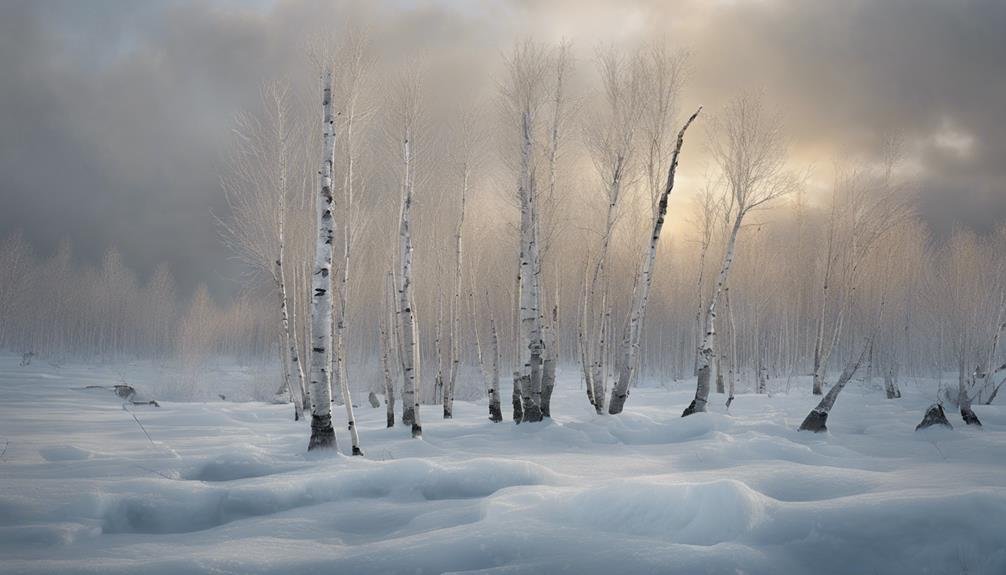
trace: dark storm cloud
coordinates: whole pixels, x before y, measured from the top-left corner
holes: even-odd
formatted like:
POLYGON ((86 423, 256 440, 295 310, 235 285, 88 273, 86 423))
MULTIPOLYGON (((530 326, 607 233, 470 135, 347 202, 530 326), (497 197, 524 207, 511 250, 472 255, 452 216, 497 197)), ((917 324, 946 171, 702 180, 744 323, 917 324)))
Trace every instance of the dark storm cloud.
MULTIPOLYGON (((340 26, 331 3, 294 0, 279 2, 96 2, 7 0, 0 9, 0 236, 20 228, 43 254, 66 236, 83 257, 94 262, 109 245, 117 245, 130 265, 143 273, 168 260, 184 289, 206 280, 218 295, 234 289, 236 275, 219 240, 211 213, 225 210, 217 179, 235 110, 253 105, 262 79, 295 75, 303 60, 303 36, 326 21, 332 30, 340 26)), ((419 51, 461 67, 473 84, 489 83, 488 71, 515 37, 532 36, 549 42, 570 36, 586 56, 599 40, 628 41, 656 34, 692 51, 692 73, 686 96, 690 102, 714 105, 740 88, 762 85, 785 111, 796 155, 825 164, 844 151, 875 152, 884 133, 903 134, 920 191, 920 211, 940 229, 959 221, 987 229, 1006 215, 1006 4, 998 1, 707 2, 689 1, 581 2, 554 0, 387 2, 355 4, 355 10, 366 12, 386 54, 411 55, 419 51)))

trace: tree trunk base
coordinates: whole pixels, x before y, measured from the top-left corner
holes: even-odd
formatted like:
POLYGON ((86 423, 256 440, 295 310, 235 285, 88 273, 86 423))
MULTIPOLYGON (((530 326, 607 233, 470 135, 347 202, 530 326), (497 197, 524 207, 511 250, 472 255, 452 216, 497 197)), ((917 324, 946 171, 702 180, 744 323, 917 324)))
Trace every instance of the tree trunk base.
POLYGON ((422 434, 422 429, 420 425, 413 422, 411 429, 411 434, 413 438, 421 438, 422 434))
POLYGON ((916 426, 916 431, 936 425, 941 425, 951 429, 953 427, 947 419, 944 411, 942 405, 938 404, 932 404, 927 410, 922 421, 916 426))
POLYGON ((543 420, 542 412, 539 406, 532 401, 529 401, 528 404, 523 407, 523 415, 522 422, 539 422, 543 420))
POLYGON ((541 397, 541 407, 542 417, 551 418, 550 409, 550 402, 554 386, 556 369, 555 368, 555 359, 546 359, 543 363, 542 390, 541 397))
POLYGON ((962 406, 960 412, 961 410, 961 415, 964 421, 967 425, 976 425, 980 427, 982 426, 980 421, 970 406, 966 407, 962 406))
POLYGON ((308 451, 319 449, 333 449, 337 447, 335 434, 330 415, 320 416, 312 414, 311 431, 311 435, 308 448, 308 451))
POLYGON ((496 423, 502 422, 503 419, 499 402, 494 402, 489 404, 489 418, 491 422, 496 423))
POLYGON ((453 415, 452 414, 452 409, 447 407, 444 407, 443 412, 443 419, 452 419, 453 415))
POLYGON ((369 392, 368 399, 370 404, 372 408, 379 408, 381 404, 375 392, 369 392))
POLYGON ((521 399, 521 389, 520 376, 519 372, 514 372, 512 401, 513 407, 513 420, 517 425, 523 421, 523 409, 521 399))
POLYGON ((395 417, 393 413, 389 413, 387 416, 386 421, 386 426, 387 428, 391 428, 395 426, 395 417))
POLYGON ((362 456, 363 454, 363 450, 358 447, 354 445, 353 448, 353 455, 358 455, 362 456))
POLYGON ((826 422, 829 414, 816 409, 811 411, 799 427, 799 431, 811 431, 815 433, 819 433, 827 431, 826 422))
POLYGON ((695 413, 702 412, 706 412, 706 401, 698 402, 701 400, 693 399, 689 405, 683 412, 681 417, 686 417, 695 413))
POLYGON ((621 413, 628 395, 628 393, 620 394, 615 394, 613 393, 609 403, 608 413, 611 415, 616 415, 621 413))

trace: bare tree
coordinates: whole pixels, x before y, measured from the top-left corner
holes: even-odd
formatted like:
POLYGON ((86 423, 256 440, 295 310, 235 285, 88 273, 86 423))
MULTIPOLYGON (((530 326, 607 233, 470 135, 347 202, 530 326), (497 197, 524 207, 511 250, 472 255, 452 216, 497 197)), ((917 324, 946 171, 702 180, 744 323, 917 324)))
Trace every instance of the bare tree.
MULTIPOLYGON (((538 283, 537 290, 543 294, 541 283, 543 276, 541 268, 557 237, 562 231, 564 220, 561 216, 563 196, 557 188, 557 169, 561 148, 566 135, 566 129, 571 113, 567 84, 573 66, 570 43, 562 41, 556 50, 552 63, 554 74, 551 89, 551 118, 547 149, 548 157, 548 185, 540 203, 542 233, 540 234, 541 250, 536 276, 538 283)), ((543 325, 545 348, 543 364, 541 408, 543 417, 550 417, 551 398, 555 383, 557 365, 559 361, 559 327, 558 320, 559 298, 559 272, 556 264, 555 290, 549 313, 543 325)))
POLYGON ((279 393, 289 392, 295 407, 295 419, 301 419, 306 383, 294 332, 291 326, 291 308, 285 262, 290 251, 286 242, 287 221, 290 214, 287 201, 292 195, 292 172, 300 161, 302 149, 296 145, 299 128, 292 112, 289 85, 273 81, 262 88, 262 116, 245 113, 238 114, 235 128, 236 146, 228 158, 229 172, 221 179, 231 217, 227 220, 218 219, 224 242, 255 275, 268 277, 279 300, 279 317, 284 380, 279 393))
POLYGON ((342 189, 342 249, 342 265, 337 287, 338 303, 335 325, 333 359, 333 380, 340 390, 347 415, 354 455, 362 455, 352 402, 346 342, 349 325, 349 307, 352 252, 355 236, 368 224, 357 208, 355 200, 356 182, 356 165, 359 153, 357 142, 357 132, 373 111, 361 103, 369 84, 372 59, 369 54, 368 37, 351 27, 347 31, 345 41, 339 52, 341 79, 339 84, 342 107, 340 114, 342 136, 341 140, 344 154, 344 175, 342 189))
POLYGON ((520 209, 520 243, 518 275, 520 340, 520 371, 515 373, 515 387, 521 394, 520 421, 533 422, 542 420, 541 400, 544 353, 545 344, 542 331, 541 297, 539 275, 541 271, 540 260, 538 196, 536 161, 536 128, 545 93, 545 80, 548 67, 545 49, 527 42, 516 46, 506 61, 508 76, 502 87, 502 94, 509 116, 519 129, 520 150, 518 164, 517 192, 520 209))
POLYGON ((642 65, 644 102, 641 128, 647 152, 645 163, 647 185, 649 189, 652 209, 651 231, 638 274, 634 280, 631 306, 622 342, 622 358, 617 382, 613 388, 608 410, 611 415, 620 413, 636 376, 639 361, 642 327, 652 282, 657 248, 666 215, 668 199, 674 187, 676 171, 686 131, 701 111, 701 107, 692 114, 679 131, 670 155, 666 183, 660 188, 660 167, 667 159, 665 132, 675 112, 676 100, 680 87, 683 62, 682 57, 671 57, 662 48, 654 48, 642 65))
POLYGON ((746 215, 793 190, 793 181, 784 170, 786 144, 783 136, 781 117, 767 110, 760 94, 745 94, 734 99, 726 107, 721 115, 713 120, 710 132, 710 151, 726 182, 729 203, 726 213, 733 213, 733 223, 730 229, 721 266, 706 312, 703 340, 698 351, 698 379, 695 397, 682 416, 705 411, 710 389, 710 372, 715 352, 717 305, 728 279, 734 255, 737 238, 746 215))
POLYGON ((333 333, 332 328, 332 316, 333 312, 331 271, 332 267, 335 219, 334 214, 333 176, 335 156, 335 129, 332 99, 332 72, 330 64, 326 64, 323 73, 323 154, 321 164, 320 196, 316 203, 317 229, 312 287, 313 292, 311 320, 311 366, 310 375, 312 410, 311 435, 308 450, 333 448, 337 446, 332 420, 332 384, 330 371, 333 333))
POLYGON ((480 159, 485 136, 478 123, 480 111, 479 107, 470 107, 462 111, 454 129, 455 135, 451 160, 460 184, 458 217, 453 237, 455 257, 453 279, 453 290, 450 311, 450 344, 448 360, 448 373, 443 395, 443 415, 445 419, 453 418, 453 403, 461 356, 461 312, 463 256, 463 235, 466 209, 475 165, 480 159))
POLYGON ((828 360, 841 336, 853 297, 864 277, 864 265, 868 257, 888 234, 904 221, 908 213, 907 204, 885 184, 868 171, 859 167, 848 170, 839 169, 833 189, 832 203, 828 219, 825 260, 818 307, 817 328, 814 346, 813 393, 819 396, 823 391, 828 360), (830 314, 832 318, 830 331, 826 327, 830 314), (834 312, 829 314, 834 296, 834 312))
POLYGON ((381 314, 379 327, 382 350, 381 359, 385 387, 386 423, 388 429, 395 426, 395 413, 394 409, 395 397, 394 381, 396 376, 391 375, 392 366, 391 356, 393 352, 389 330, 395 320, 394 305, 394 285, 393 276, 389 271, 385 287, 385 308, 381 314))
POLYGON ((415 316, 415 302, 413 274, 412 212, 416 179, 415 150, 417 131, 422 120, 422 75, 419 65, 413 65, 400 76, 394 98, 392 111, 395 125, 393 136, 400 146, 401 176, 401 205, 399 215, 398 284, 398 328, 401 340, 398 355, 402 364, 403 384, 403 422, 412 426, 412 437, 419 438, 422 434, 420 415, 420 349, 418 341, 419 331, 415 316))
POLYGON ((602 119, 586 136, 593 162, 601 181, 601 188, 606 204, 606 215, 600 244, 587 284, 584 307, 581 319, 584 338, 580 343, 582 357, 591 367, 585 371, 586 384, 590 391, 589 396, 598 414, 604 412, 608 374, 611 334, 611 312, 609 300, 609 279, 606 266, 624 189, 630 185, 635 165, 637 146, 636 133, 644 113, 644 75, 641 59, 637 56, 626 58, 613 49, 599 51, 598 66, 605 95, 602 119))

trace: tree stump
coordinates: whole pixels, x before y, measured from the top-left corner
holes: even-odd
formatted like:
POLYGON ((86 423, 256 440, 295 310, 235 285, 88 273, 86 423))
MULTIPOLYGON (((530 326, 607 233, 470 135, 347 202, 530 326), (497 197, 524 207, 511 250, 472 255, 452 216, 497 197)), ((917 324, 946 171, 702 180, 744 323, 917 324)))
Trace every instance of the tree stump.
POLYGON ((828 413, 816 409, 811 411, 799 427, 799 431, 811 431, 817 433, 827 431, 826 422, 828 417, 828 413))
POLYGON ((946 417, 945 413, 941 404, 933 404, 928 408, 922 421, 916 427, 916 431, 936 425, 941 425, 946 427, 952 429, 952 426, 946 417))
POLYGON ((980 421, 970 406, 964 406, 962 405, 960 410, 962 418, 967 425, 975 425, 981 427, 982 425, 980 421))

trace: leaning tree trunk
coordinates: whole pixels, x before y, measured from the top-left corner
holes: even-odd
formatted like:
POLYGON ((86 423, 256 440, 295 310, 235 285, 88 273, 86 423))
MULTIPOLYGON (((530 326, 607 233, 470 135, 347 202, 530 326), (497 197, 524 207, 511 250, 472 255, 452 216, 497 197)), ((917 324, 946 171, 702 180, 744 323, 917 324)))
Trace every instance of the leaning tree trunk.
POLYGON ((851 379, 865 358, 871 345, 872 337, 864 343, 862 350, 857 357, 851 360, 846 366, 839 379, 814 409, 807 416, 799 428, 800 431, 822 432, 827 430, 826 423, 829 414, 840 392, 851 379))
POLYGON ((674 187, 676 171, 685 133, 701 110, 701 106, 686 122, 679 132, 672 155, 666 183, 658 201, 657 212, 654 220, 649 243, 633 293, 632 306, 628 324, 623 342, 623 360, 617 384, 613 387, 608 412, 613 415, 621 412, 636 375, 643 321, 648 301, 659 238, 665 221, 669 197, 674 187))
POLYGON ((706 312, 705 327, 706 331, 699 350, 698 373, 696 393, 693 400, 683 413, 682 418, 697 412, 705 412, 710 390, 711 371, 714 358, 716 339, 715 323, 716 317, 716 306, 726 283, 733 260, 737 236, 745 213, 742 206, 738 206, 738 211, 729 238, 723 262, 706 312))
POLYGON ((411 213, 413 194, 410 137, 407 133, 403 143, 404 174, 402 203, 399 233, 399 255, 400 259, 399 300, 400 328, 402 344, 399 353, 403 369, 403 421, 411 422, 413 438, 421 437, 419 373, 420 353, 418 342, 418 328, 415 320, 412 269, 413 248, 411 237, 411 213))
POLYGON ((313 280, 312 316, 311 381, 312 416, 310 440, 308 450, 337 447, 332 420, 332 395, 330 365, 333 303, 331 293, 331 270, 333 253, 334 221, 333 213, 334 201, 332 186, 334 159, 335 133, 331 97, 332 71, 329 67, 324 73, 323 102, 323 151, 320 195, 316 204, 317 226, 313 280))

